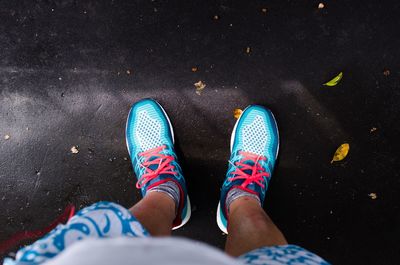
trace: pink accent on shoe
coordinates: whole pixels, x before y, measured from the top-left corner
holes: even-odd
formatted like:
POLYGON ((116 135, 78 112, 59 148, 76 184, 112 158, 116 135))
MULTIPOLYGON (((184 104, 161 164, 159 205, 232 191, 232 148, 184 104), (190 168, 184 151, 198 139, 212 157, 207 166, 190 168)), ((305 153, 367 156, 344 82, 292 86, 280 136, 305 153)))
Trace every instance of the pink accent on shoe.
POLYGON ((138 156, 143 156, 145 160, 140 165, 145 168, 145 172, 136 183, 136 188, 140 189, 150 181, 156 178, 161 174, 167 174, 176 175, 179 173, 172 171, 176 168, 170 164, 174 159, 174 157, 170 155, 165 155, 161 153, 166 147, 166 145, 162 145, 162 146, 154 148, 144 152, 139 153, 138 156), (150 165, 158 165, 158 168, 155 170, 150 169, 150 165), (156 157, 156 158, 150 161, 151 157, 156 157))
POLYGON ((258 185, 263 188, 265 187, 262 182, 264 177, 269 177, 270 175, 259 163, 260 159, 266 161, 266 157, 242 151, 238 153, 243 156, 241 160, 235 163, 236 169, 231 174, 236 176, 228 178, 231 181, 242 179, 245 181, 239 186, 246 188, 249 184, 254 183, 258 185), (252 166, 244 163, 244 162, 250 160, 255 164, 252 166), (251 170, 251 174, 244 173, 244 170, 251 170), (236 167, 241 165, 241 168, 236 167))

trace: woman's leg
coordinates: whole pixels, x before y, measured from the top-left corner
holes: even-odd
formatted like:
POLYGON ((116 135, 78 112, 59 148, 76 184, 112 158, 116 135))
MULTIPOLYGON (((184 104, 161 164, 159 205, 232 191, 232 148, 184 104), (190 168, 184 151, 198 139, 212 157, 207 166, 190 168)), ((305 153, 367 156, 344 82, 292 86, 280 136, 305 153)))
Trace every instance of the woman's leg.
POLYGON ((150 192, 140 201, 128 210, 135 216, 135 217, 147 230, 152 236, 166 236, 171 234, 172 225, 176 215, 175 209, 176 209, 175 203, 173 199, 167 195, 163 193, 159 192, 150 192))
POLYGON ((230 206, 229 217, 228 235, 225 250, 229 254, 233 256, 239 256, 250 251, 261 247, 268 246, 284 245, 288 243, 282 233, 265 212, 260 205, 258 201, 250 197, 245 196, 234 200, 230 206))
POLYGON ((258 201, 250 197, 245 196, 233 201, 230 207, 228 232, 228 236, 226 244, 226 252, 233 256, 240 256, 239 259, 243 264, 252 265, 269 264, 284 265, 288 264, 321 265, 328 265, 330 264, 314 253, 295 245, 288 245, 286 240, 282 233, 263 210, 258 201))
POLYGON ((132 106, 128 116, 126 128, 126 139, 128 148, 137 180, 136 187, 140 189, 144 198, 129 210, 153 236, 161 236, 170 235, 172 228, 178 228, 184 225, 190 218, 191 210, 189 198, 187 194, 186 183, 174 149, 174 135, 170 120, 164 110, 159 103, 151 99, 144 99, 137 102, 132 106))
POLYGON ((286 239, 264 211, 262 207, 272 174, 278 153, 279 147, 279 134, 275 118, 270 110, 258 105, 249 105, 242 113, 235 125, 231 138, 231 153, 226 177, 221 189, 221 195, 217 213, 217 221, 218 225, 223 232, 228 233, 225 251, 232 256, 238 256, 260 247, 287 244, 286 239))

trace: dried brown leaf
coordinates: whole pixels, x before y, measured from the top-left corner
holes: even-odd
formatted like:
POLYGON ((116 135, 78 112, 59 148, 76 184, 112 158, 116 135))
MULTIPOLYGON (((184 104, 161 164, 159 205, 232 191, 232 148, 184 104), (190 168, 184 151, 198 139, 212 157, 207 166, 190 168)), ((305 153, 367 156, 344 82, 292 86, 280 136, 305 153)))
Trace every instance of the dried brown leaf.
POLYGON ((206 86, 206 84, 202 81, 201 80, 195 83, 194 84, 194 85, 196 89, 196 93, 197 95, 201 95, 201 93, 204 89, 206 86))
POLYGON ((237 108, 238 109, 234 109, 233 114, 236 119, 238 119, 241 115, 243 111, 241 109, 237 108))

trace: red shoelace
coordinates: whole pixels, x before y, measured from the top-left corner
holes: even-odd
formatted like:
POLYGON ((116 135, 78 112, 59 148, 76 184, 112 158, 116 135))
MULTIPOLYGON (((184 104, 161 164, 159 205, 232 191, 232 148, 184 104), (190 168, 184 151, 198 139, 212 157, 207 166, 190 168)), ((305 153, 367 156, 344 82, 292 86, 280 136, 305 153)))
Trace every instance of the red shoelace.
POLYGON ((240 161, 236 162, 234 165, 236 168, 231 174, 235 176, 229 178, 230 181, 239 180, 244 180, 240 187, 246 188, 249 184, 254 183, 258 185, 263 188, 266 186, 262 183, 265 177, 269 177, 271 175, 267 172, 265 172, 265 169, 260 165, 259 160, 267 161, 266 157, 257 155, 256 154, 240 151, 239 154, 243 156, 240 161), (253 162, 253 165, 246 164, 249 160, 253 162), (247 170, 251 170, 251 174, 246 173, 247 170))
POLYGON ((150 181, 157 177, 158 175, 162 174, 166 174, 177 175, 178 173, 174 171, 175 167, 171 163, 174 159, 174 157, 170 155, 166 155, 161 152, 167 147, 163 144, 162 146, 151 149, 144 152, 139 153, 137 156, 144 157, 144 161, 139 165, 145 168, 145 173, 141 176, 136 185, 137 188, 140 189, 150 181), (149 167, 153 165, 159 165, 154 171, 149 167))

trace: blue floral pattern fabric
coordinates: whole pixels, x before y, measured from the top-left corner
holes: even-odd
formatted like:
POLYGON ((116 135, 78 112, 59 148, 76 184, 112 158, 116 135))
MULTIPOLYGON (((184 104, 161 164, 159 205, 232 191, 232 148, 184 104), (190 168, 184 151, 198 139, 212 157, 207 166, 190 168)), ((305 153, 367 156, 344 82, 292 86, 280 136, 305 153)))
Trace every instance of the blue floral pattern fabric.
POLYGON ((117 204, 109 202, 99 202, 81 210, 73 217, 69 220, 67 224, 58 226, 46 236, 32 244, 18 251, 15 260, 7 259, 4 260, 4 265, 25 264, 34 265, 43 263, 57 255, 75 242, 88 238, 106 238, 126 236, 127 237, 148 237, 149 234, 130 212, 125 208, 117 204))
POLYGON ((314 265, 328 265, 330 264, 318 256, 298 246, 294 245, 282 245, 284 246, 265 247, 259 248, 243 255, 239 257, 240 260, 249 265, 314 265))
MULTIPOLYGON (((47 235, 30 245, 18 251, 15 260, 6 258, 3 265, 36 265, 41 264, 56 256, 64 250, 76 242, 89 238, 93 238, 138 237, 150 237, 150 235, 132 214, 125 208, 117 204, 109 202, 99 202, 81 210, 64 225, 59 225, 47 235)), ((284 264, 299 265, 322 265, 329 264, 321 258, 314 254, 300 247, 293 245, 284 245, 286 246, 264 247, 254 250, 239 257, 238 260, 242 263, 248 265, 280 265, 284 264)))

